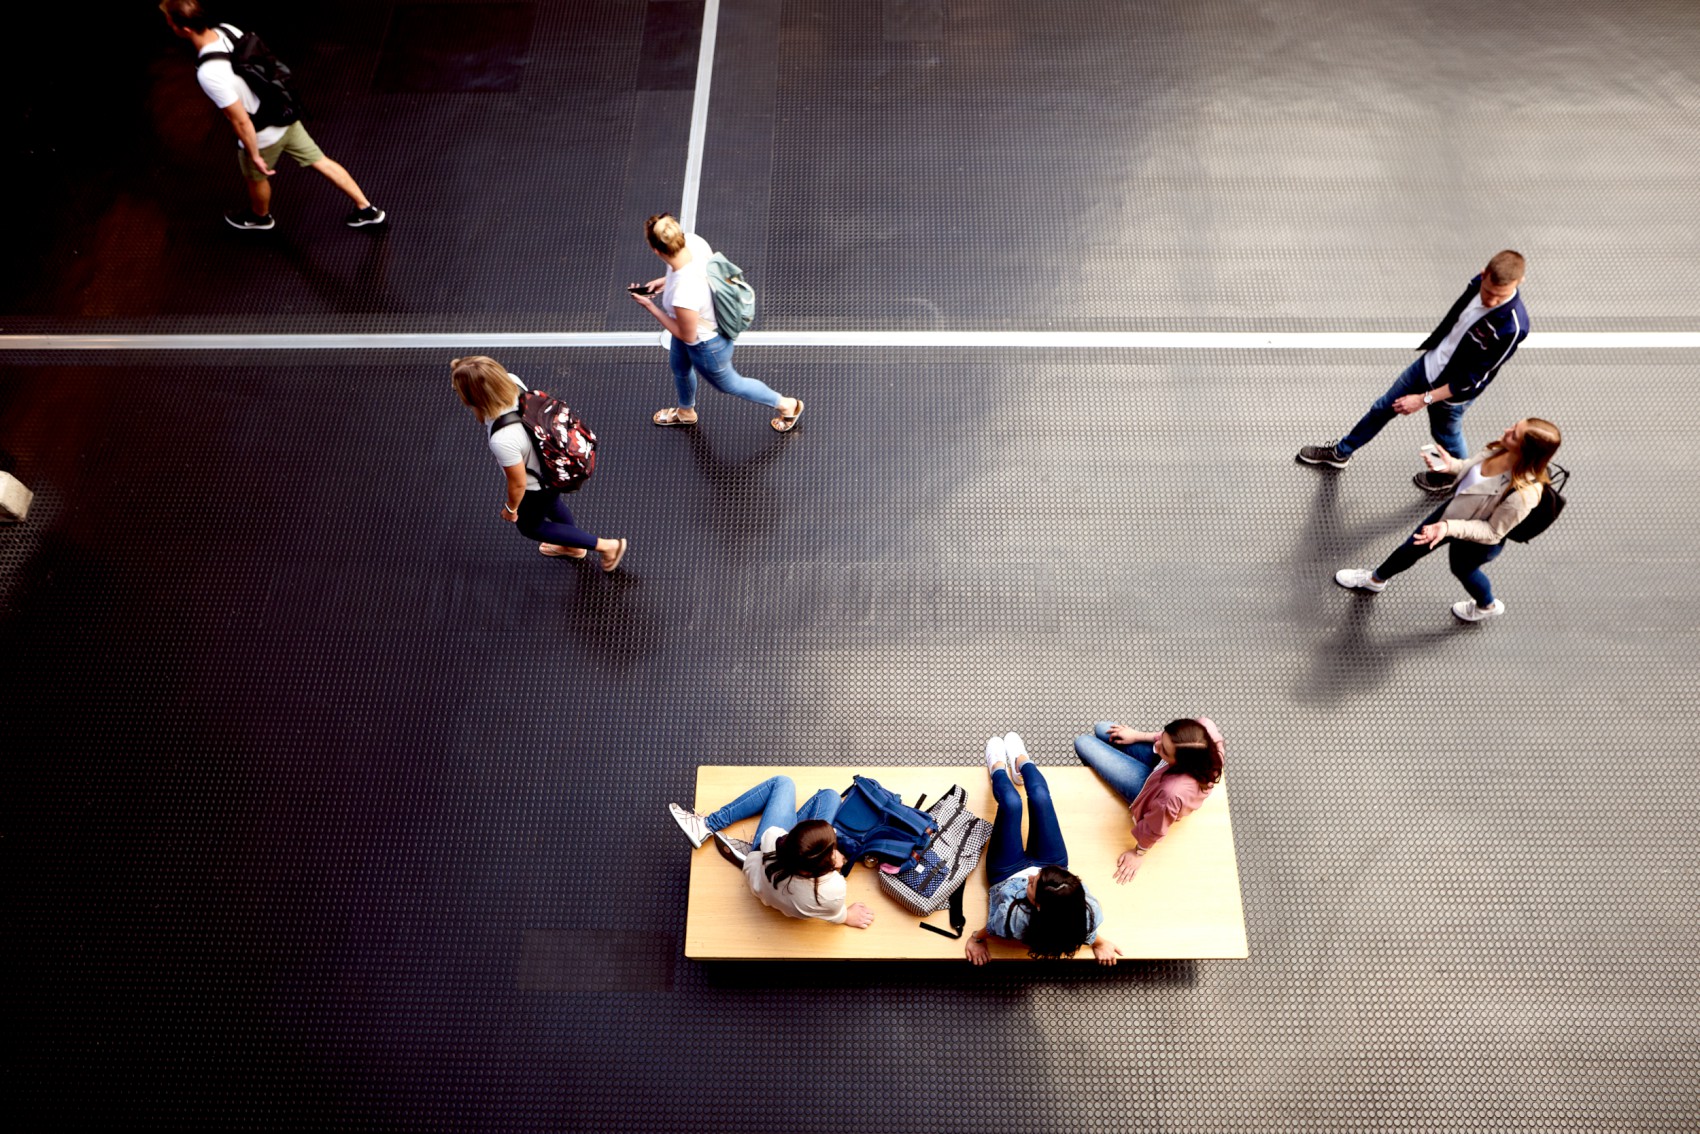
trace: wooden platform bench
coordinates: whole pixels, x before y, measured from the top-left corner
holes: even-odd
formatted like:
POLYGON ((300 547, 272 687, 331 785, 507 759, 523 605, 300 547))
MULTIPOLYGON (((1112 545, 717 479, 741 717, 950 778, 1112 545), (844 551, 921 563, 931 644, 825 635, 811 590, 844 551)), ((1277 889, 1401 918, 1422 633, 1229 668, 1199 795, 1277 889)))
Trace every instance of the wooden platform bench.
MULTIPOLYGON (((1104 908, 1104 933, 1131 959, 1246 958, 1248 949, 1225 780, 1216 787, 1203 807, 1174 826, 1128 885, 1117 885, 1112 877, 1117 856, 1132 844, 1127 808, 1088 768, 1074 764, 1044 767, 1068 847, 1071 866, 1104 908)), ((863 902, 876 913, 869 929, 787 917, 763 905, 749 890, 742 875, 708 844, 694 852, 680 839, 681 852, 692 854, 684 954, 695 960, 937 960, 964 963, 963 942, 920 929, 919 918, 882 892, 872 871, 858 864, 848 875, 849 900, 863 902)), ((857 772, 874 778, 912 803, 925 792, 929 803, 960 782, 973 812, 989 820, 995 815, 990 786, 983 764, 966 762, 944 767, 827 767, 699 766, 694 806, 701 814, 717 808, 766 777, 781 773, 794 779, 800 802, 821 788, 843 791, 857 772)), ((964 905, 969 933, 986 924, 987 886, 984 862, 966 882, 964 905)), ((993 960, 1028 959, 1023 947, 992 939, 993 960)), ((734 825, 727 834, 753 841, 755 818, 734 825)), ((942 909, 925 920, 948 930, 948 910, 942 909)), ((1091 950, 1081 949, 1075 959, 1090 962, 1091 950)))

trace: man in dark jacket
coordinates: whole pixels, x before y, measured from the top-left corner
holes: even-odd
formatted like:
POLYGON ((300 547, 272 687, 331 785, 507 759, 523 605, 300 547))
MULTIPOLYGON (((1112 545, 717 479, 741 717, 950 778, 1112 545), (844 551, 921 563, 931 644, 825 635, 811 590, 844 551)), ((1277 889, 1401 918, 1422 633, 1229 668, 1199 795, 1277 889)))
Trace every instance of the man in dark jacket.
MULTIPOLYGON (((1525 258, 1515 250, 1497 252, 1480 275, 1473 278, 1447 314, 1418 349, 1423 352, 1345 436, 1331 445, 1302 447, 1297 456, 1298 462, 1344 469, 1356 450, 1371 441, 1395 415, 1408 415, 1427 408, 1433 440, 1455 458, 1469 456, 1459 425, 1464 412, 1495 377, 1529 332, 1529 318, 1519 292, 1525 273, 1525 258)), ((1417 486, 1437 495, 1450 491, 1454 479, 1448 474, 1418 473, 1417 486)))

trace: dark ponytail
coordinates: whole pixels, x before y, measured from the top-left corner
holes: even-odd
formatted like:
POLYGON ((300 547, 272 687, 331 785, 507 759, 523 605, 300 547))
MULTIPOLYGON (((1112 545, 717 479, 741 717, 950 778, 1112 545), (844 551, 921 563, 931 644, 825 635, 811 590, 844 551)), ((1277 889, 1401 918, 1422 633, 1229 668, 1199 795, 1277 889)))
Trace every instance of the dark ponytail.
POLYGON ((1034 959, 1058 959, 1072 956, 1083 945, 1094 928, 1084 886, 1079 877, 1058 866, 1041 868, 1026 928, 1021 939, 1034 959))

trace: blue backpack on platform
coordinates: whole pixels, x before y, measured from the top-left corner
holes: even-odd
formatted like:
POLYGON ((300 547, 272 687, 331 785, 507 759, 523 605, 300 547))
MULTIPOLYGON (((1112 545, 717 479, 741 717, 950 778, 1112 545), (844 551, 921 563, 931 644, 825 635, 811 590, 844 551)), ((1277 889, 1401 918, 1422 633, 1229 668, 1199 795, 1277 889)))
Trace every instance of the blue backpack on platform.
POLYGON ((903 802, 900 797, 869 777, 855 775, 852 786, 845 792, 833 823, 841 850, 851 862, 871 856, 890 863, 909 863, 925 849, 938 832, 935 817, 903 802))

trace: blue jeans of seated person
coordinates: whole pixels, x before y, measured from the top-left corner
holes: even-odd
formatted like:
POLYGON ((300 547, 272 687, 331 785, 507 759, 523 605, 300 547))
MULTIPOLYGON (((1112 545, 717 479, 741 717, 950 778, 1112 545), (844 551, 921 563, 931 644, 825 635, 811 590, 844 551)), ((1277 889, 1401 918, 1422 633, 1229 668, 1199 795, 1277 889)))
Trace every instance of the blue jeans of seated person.
MULTIPOLYGON (((1392 403, 1400 397, 1412 394, 1422 395, 1430 389, 1425 370, 1426 352, 1401 374, 1382 397, 1376 401, 1349 433, 1336 442, 1335 449, 1342 456, 1348 456, 1371 441, 1390 420, 1397 416, 1392 403)), ((1435 402, 1427 407, 1431 433, 1434 441, 1454 457, 1464 457, 1468 455, 1460 424, 1462 416, 1474 399, 1460 403, 1435 402)))
POLYGON ((987 876, 992 886, 1029 867, 1054 865, 1067 868, 1067 852, 1047 783, 1035 764, 1027 762, 1021 770, 1031 811, 1026 848, 1022 846, 1021 834, 1023 807, 1021 794, 1015 787, 1007 770, 1002 768, 992 774, 991 781, 997 808, 992 831, 986 850, 987 876))
POLYGON ((1440 505, 1420 522, 1410 538, 1393 551, 1373 573, 1384 582, 1407 569, 1441 544, 1448 548, 1450 570, 1461 583, 1478 606, 1488 606, 1495 602, 1491 584, 1483 568, 1497 558, 1504 549, 1504 544, 1483 544, 1478 542, 1448 538, 1433 546, 1416 544, 1413 537, 1423 526, 1439 522, 1447 506, 1449 500, 1440 505))
POLYGON ((1108 737, 1114 722, 1097 722, 1092 736, 1078 736, 1074 741, 1077 757, 1129 804, 1138 796, 1151 772, 1161 763, 1151 742, 1139 742, 1129 745, 1118 745, 1108 737))
POLYGON ((671 338, 669 361, 675 382, 679 408, 695 408, 698 373, 721 392, 777 409, 782 400, 780 395, 762 382, 739 374, 732 364, 734 344, 723 336, 715 335, 702 344, 686 344, 676 337, 671 338))
POLYGON ((721 830, 740 820, 760 815, 753 841, 759 844, 762 834, 772 826, 787 831, 805 820, 820 819, 832 822, 841 802, 841 796, 829 789, 823 789, 810 798, 800 810, 796 805, 796 787, 788 776, 776 775, 756 785, 726 805, 703 817, 710 830, 721 830))

